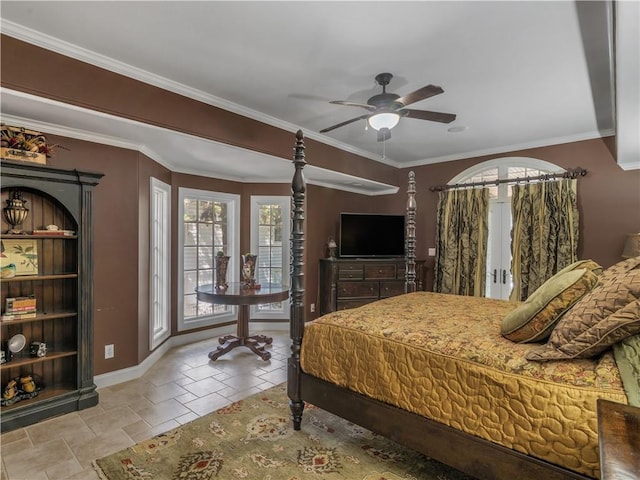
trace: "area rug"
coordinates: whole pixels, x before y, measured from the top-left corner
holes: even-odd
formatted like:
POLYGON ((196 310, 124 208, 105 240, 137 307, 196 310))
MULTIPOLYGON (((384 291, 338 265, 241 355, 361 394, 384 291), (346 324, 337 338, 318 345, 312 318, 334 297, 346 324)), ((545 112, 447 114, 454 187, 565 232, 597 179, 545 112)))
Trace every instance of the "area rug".
POLYGON ((110 480, 199 480, 222 479, 297 480, 307 479, 394 480, 466 480, 470 477, 316 407, 306 405, 301 431, 293 431, 286 392, 286 383, 225 407, 178 428, 96 461, 94 466, 100 478, 110 480))

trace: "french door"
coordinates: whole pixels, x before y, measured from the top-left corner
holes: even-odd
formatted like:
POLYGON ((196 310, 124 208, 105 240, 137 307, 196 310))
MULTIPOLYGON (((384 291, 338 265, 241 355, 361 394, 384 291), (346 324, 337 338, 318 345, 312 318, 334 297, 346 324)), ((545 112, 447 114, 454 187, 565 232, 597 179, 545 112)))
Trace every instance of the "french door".
POLYGON ((492 298, 501 299, 508 299, 512 288, 512 279, 510 267, 511 263, 511 228, 512 224, 510 199, 491 198, 489 205, 487 263, 485 296, 492 298))

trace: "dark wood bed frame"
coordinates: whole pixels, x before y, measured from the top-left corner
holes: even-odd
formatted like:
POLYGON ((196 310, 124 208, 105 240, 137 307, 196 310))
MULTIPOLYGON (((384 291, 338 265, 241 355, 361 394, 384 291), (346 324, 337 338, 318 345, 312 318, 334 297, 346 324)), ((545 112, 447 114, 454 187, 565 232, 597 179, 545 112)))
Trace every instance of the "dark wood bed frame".
MULTIPOLYGON (((590 478, 563 468, 457 430, 429 419, 367 397, 304 373, 300 366, 300 353, 304 328, 304 224, 305 182, 302 170, 306 164, 303 131, 297 131, 293 162, 295 169, 292 184, 292 197, 293 203, 291 245, 291 308, 290 317, 291 353, 288 363, 288 392, 294 429, 300 431, 305 401, 370 430, 474 477, 485 480, 494 479, 506 480, 523 479, 541 480, 584 479, 590 478)), ((414 173, 410 172, 409 177, 407 208, 406 292, 415 292, 415 218, 416 210, 414 173)))

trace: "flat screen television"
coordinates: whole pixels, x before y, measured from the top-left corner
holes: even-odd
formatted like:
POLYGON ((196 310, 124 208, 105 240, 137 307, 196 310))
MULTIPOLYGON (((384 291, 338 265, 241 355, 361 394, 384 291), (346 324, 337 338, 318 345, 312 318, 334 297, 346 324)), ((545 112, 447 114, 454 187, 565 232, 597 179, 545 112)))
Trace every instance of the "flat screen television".
POLYGON ((376 257, 388 258, 401 257, 405 255, 405 215, 389 214, 343 213, 340 216, 339 251, 339 257, 369 258, 376 257))

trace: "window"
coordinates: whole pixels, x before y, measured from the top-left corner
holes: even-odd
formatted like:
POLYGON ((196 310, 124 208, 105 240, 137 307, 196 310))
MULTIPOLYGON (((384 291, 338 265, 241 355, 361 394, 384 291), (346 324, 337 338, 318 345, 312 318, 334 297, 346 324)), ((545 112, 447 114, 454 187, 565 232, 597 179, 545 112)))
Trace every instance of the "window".
POLYGON ((486 182, 489 189, 490 200, 488 224, 489 228, 487 253, 486 292, 486 297, 508 299, 512 288, 511 266, 511 200, 512 188, 510 183, 502 183, 495 185, 496 180, 511 179, 537 176, 543 174, 563 171, 563 169, 551 163, 537 159, 525 157, 506 157, 492 160, 478 164, 464 171, 452 179, 448 184, 486 182))
POLYGON ((171 186, 151 177, 150 184, 150 304, 149 318, 150 324, 149 349, 153 350, 170 336, 171 277, 170 272, 171 248, 170 240, 171 236, 171 186))
POLYGON ((198 327, 215 325, 221 323, 235 320, 237 308, 198 301, 195 290, 197 286, 215 283, 214 258, 217 252, 221 251, 232 257, 227 274, 227 282, 237 281, 240 255, 238 242, 239 238, 239 196, 235 195, 183 188, 179 188, 179 237, 180 241, 179 270, 182 279, 178 288, 178 330, 181 331, 198 327))
MULTIPOLYGON (((289 285, 290 217, 290 196, 251 196, 251 249, 258 254, 258 262, 256 274, 257 282, 261 284, 271 283, 289 285)), ((268 319, 287 319, 289 315, 289 302, 280 302, 260 305, 252 307, 251 318, 268 319)))

